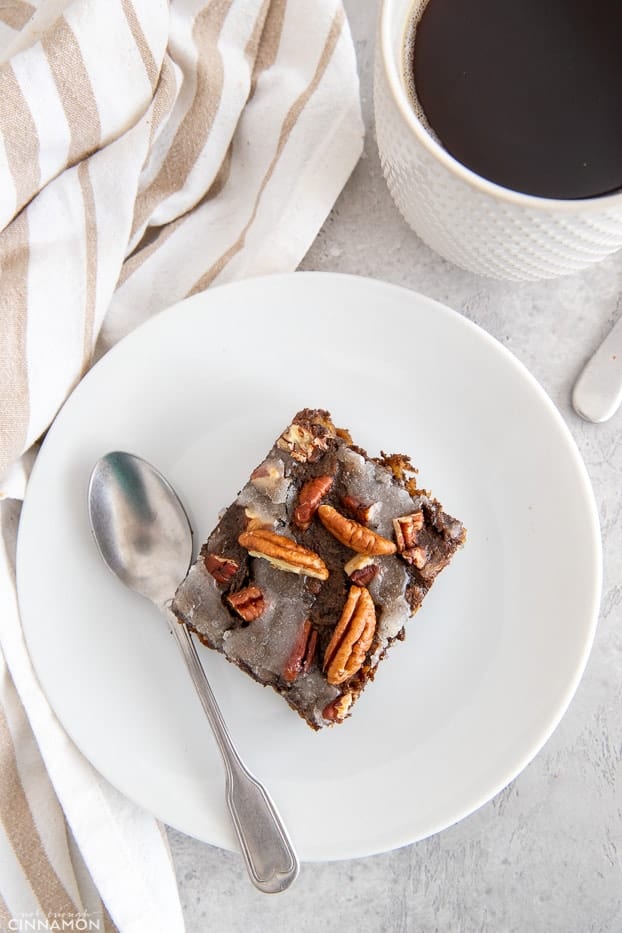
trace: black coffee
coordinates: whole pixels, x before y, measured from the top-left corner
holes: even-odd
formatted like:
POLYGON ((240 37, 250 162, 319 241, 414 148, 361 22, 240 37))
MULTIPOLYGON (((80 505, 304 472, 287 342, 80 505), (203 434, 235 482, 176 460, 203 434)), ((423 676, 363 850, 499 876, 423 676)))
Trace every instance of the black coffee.
POLYGON ((574 199, 591 197, 622 189, 622 0, 429 0, 407 48, 407 70, 423 113, 443 146, 458 160, 481 176, 513 190, 551 198, 574 199))

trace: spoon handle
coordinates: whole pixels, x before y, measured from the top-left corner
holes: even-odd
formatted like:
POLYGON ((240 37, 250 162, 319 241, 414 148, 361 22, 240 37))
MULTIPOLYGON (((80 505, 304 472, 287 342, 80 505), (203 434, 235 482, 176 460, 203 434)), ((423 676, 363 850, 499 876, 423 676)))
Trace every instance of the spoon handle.
POLYGON ((226 772, 226 798, 250 878, 255 886, 264 893, 277 893, 286 889, 295 879, 299 870, 298 859, 274 804, 263 785, 252 775, 242 762, 230 736, 219 707, 207 679, 190 633, 185 625, 178 623, 172 614, 168 613, 169 623, 183 656, 221 752, 226 772))
POLYGON ((595 423, 604 422, 613 416, 622 402, 622 317, 621 317, 589 360, 575 384, 572 397, 573 406, 576 412, 585 419, 595 423))

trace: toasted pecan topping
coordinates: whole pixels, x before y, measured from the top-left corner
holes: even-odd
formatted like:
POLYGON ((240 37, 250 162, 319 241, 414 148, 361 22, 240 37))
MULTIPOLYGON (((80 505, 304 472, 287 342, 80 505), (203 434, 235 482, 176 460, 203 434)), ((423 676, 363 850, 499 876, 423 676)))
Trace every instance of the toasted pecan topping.
POLYGON ((235 575, 239 566, 237 562, 231 558, 227 558, 211 553, 204 554, 204 566, 217 583, 227 585, 235 575))
POLYGON ((284 462, 280 459, 266 460, 255 469, 251 475, 250 482, 256 489, 271 498, 275 495, 279 487, 282 486, 284 479, 284 462))
POLYGON ((252 585, 229 595, 225 597, 231 606, 242 619, 248 622, 254 621, 264 612, 266 605, 263 593, 259 587, 252 585))
POLYGON ((376 626, 376 616, 373 601, 367 589, 352 584, 341 615, 325 652, 323 665, 329 684, 338 685, 353 676, 361 667, 372 642, 376 626))
POLYGON ((300 490, 293 516, 293 524, 302 530, 307 530, 322 500, 331 488, 333 481, 333 477, 329 475, 323 475, 311 479, 305 482, 300 490))
POLYGON ((396 552, 396 544, 381 536, 352 519, 348 518, 329 505, 321 505, 318 509, 318 515, 325 528, 341 543, 360 553, 371 555, 392 554, 396 552))
POLYGON ((408 563, 413 565, 420 570, 424 568, 428 560, 428 554, 426 548, 418 545, 417 546, 404 550, 401 554, 402 558, 408 563))
POLYGON ((379 569, 377 564, 374 563, 373 557, 363 554, 355 554, 344 566, 344 571, 350 579, 350 582, 360 586, 366 586, 377 574, 379 569))
POLYGON ((318 633, 312 626, 310 620, 306 619, 301 627, 300 631, 288 660, 283 671, 283 679, 290 683, 294 682, 300 674, 308 672, 314 659, 318 633))
POLYGON ((345 719, 352 702, 352 697, 351 693, 345 693, 337 698, 326 706, 322 712, 322 716, 326 721, 340 723, 345 719))
POLYGON ((362 524, 367 524, 372 518, 379 505, 377 502, 369 503, 364 502, 352 495, 346 495, 341 498, 341 502, 346 512, 357 521, 362 524))
POLYGON ((274 566, 284 571, 311 576, 323 580, 328 578, 329 572, 323 560, 314 552, 300 545, 292 539, 267 529, 261 528, 252 528, 240 534, 238 541, 253 556, 266 559, 274 566))
POLYGON ((408 515, 398 517, 393 519, 393 523, 398 552, 402 553, 408 549, 414 548, 417 543, 417 538, 419 531, 423 528, 424 520, 423 511, 419 510, 408 515))
POLYGON ((354 571, 350 575, 350 581, 354 584, 363 587, 368 585, 376 576, 378 572, 378 566, 373 563, 354 571))

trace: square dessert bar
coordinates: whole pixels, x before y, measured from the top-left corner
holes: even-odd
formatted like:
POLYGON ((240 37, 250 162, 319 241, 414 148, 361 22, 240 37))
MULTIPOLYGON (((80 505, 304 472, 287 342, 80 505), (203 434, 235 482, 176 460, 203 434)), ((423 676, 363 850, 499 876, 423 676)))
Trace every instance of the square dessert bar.
POLYGON ((434 580, 466 538, 463 524, 443 511, 440 503, 418 487, 408 456, 386 454, 374 459, 353 443, 348 431, 336 429, 327 411, 305 409, 297 414, 221 518, 175 596, 172 610, 205 644, 221 653, 261 684, 273 686, 314 730, 343 721, 375 672, 389 645, 404 637, 404 623, 418 609, 434 580))

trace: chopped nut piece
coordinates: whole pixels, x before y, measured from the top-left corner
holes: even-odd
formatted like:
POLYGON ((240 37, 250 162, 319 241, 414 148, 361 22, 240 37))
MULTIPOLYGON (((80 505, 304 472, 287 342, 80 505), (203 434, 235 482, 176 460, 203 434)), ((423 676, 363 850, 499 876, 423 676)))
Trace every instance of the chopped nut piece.
POLYGON ((323 497, 327 494, 331 487, 333 482, 333 477, 328 475, 321 475, 305 482, 299 492, 297 504, 294 510, 293 519, 294 524, 303 531, 308 529, 323 497))
POLYGON ((329 572, 323 560, 314 552, 300 545, 292 539, 269 530, 261 528, 254 528, 244 532, 239 536, 238 541, 253 556, 266 559, 274 566, 284 571, 311 576, 323 580, 328 578, 329 572))
POLYGON ((266 607, 264 596, 260 588, 253 585, 245 588, 234 593, 229 594, 226 598, 231 606, 243 620, 250 622, 256 620, 264 611, 266 607))
POLYGON ((412 564, 418 569, 422 569, 426 564, 428 559, 428 555, 426 549, 421 546, 414 546, 416 547, 409 548, 401 552, 401 556, 407 563, 412 564))
POLYGON ((285 666, 283 673, 283 679, 290 683, 294 682, 301 673, 306 673, 310 668, 314 658, 318 635, 317 630, 312 627, 310 620, 307 619, 303 624, 290 656, 285 666))
POLYGON ((281 449, 287 451, 293 459, 299 462, 304 462, 314 458, 314 456, 326 449, 327 445, 328 435, 321 437, 315 437, 311 431, 297 424, 291 424, 283 433, 277 442, 277 446, 281 449))
POLYGON ((212 553, 208 553, 204 555, 204 565, 206 569, 219 584, 228 584, 235 575, 240 565, 234 560, 230 558, 226 558, 212 553))
POLYGON ((324 708, 322 712, 322 717, 330 722, 335 722, 340 723, 345 719, 352 702, 352 697, 351 693, 347 693, 338 697, 324 708))
POLYGON ((374 513, 378 510, 379 502, 369 503, 365 503, 356 497, 351 495, 342 496, 341 502, 345 510, 357 521, 363 524, 367 524, 373 517, 374 513))
POLYGON ((273 529, 275 522, 274 517, 266 511, 263 512, 250 506, 244 509, 245 516, 247 521, 246 526, 246 530, 250 530, 259 528, 268 529, 273 529))
POLYGON ((306 461, 313 450, 313 436, 310 431, 298 425, 292 424, 283 433, 277 441, 277 446, 286 451, 298 462, 302 462, 306 461))
POLYGON ((306 409, 297 415, 295 419, 281 435, 277 441, 276 445, 279 449, 287 451, 293 459, 299 462, 315 461, 327 450, 330 439, 336 437, 336 430, 328 412, 321 410, 312 410, 306 409), (304 419, 304 424, 299 423, 304 419))
POLYGON ((397 481, 403 483, 407 482, 407 476, 415 474, 419 471, 413 466, 410 459, 407 455, 401 454, 387 454, 381 450, 381 456, 378 461, 386 468, 390 470, 397 481))
POLYGON ((255 486, 261 486, 265 480, 280 478, 284 477, 284 464, 282 460, 278 459, 267 459, 261 464, 251 473, 250 482, 255 486))
POLYGON ((349 577, 354 572, 369 566, 373 564, 373 557, 369 555, 356 553, 353 557, 348 560, 344 566, 344 571, 349 577))
POLYGON ((250 482, 255 488, 272 499, 283 487, 284 479, 284 462, 280 459, 267 459, 251 473, 250 482))
POLYGON ((422 529, 424 522, 423 511, 419 511, 393 519, 394 528, 398 551, 402 553, 406 550, 412 548, 416 545, 418 532, 422 529))
POLYGON ((308 673, 313 663, 315 656, 316 644, 317 646, 318 632, 314 628, 311 632, 301 667, 301 673, 308 673))
POLYGON ((431 583, 441 570, 446 566, 450 559, 448 555, 441 554, 431 559, 429 557, 424 566, 421 570, 421 576, 424 582, 427 584, 431 583))
POLYGON ((300 413, 294 418, 294 423, 298 423, 298 418, 300 414, 305 414, 310 420, 311 428, 314 433, 318 433, 318 428, 321 433, 336 436, 337 430, 328 411, 320 409, 310 410, 306 409, 304 413, 300 413))
POLYGON ((325 528, 341 543, 360 553, 371 555, 392 554, 396 552, 396 545, 392 542, 355 521, 344 516, 331 506, 322 504, 318 509, 318 515, 325 528))
POLYGON ((372 642, 376 626, 376 616, 373 601, 367 589, 353 585, 350 589, 343 611, 324 654, 324 667, 329 685, 338 685, 353 676, 361 667, 372 642))
POLYGON ((350 582, 362 587, 366 586, 374 579, 378 572, 378 566, 373 563, 365 567, 357 570, 350 574, 350 582))

